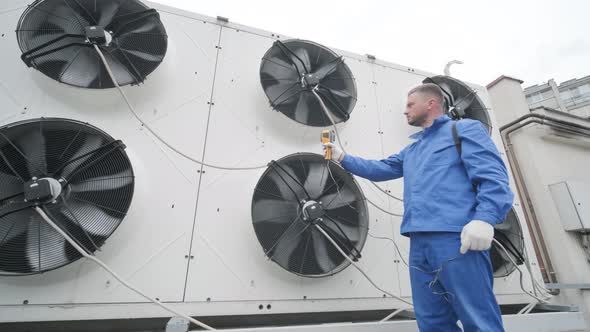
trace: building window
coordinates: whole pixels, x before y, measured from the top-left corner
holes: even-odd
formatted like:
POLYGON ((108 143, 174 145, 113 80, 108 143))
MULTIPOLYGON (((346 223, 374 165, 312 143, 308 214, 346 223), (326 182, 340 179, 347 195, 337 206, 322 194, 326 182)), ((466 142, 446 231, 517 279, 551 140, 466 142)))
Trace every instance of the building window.
POLYGON ((527 95, 527 100, 529 104, 531 104, 539 102, 543 100, 545 100, 540 92, 537 92, 532 94, 528 96, 527 95))
POLYGON ((590 102, 590 84, 585 84, 560 92, 560 96, 563 101, 568 108, 576 106, 586 102, 590 102))

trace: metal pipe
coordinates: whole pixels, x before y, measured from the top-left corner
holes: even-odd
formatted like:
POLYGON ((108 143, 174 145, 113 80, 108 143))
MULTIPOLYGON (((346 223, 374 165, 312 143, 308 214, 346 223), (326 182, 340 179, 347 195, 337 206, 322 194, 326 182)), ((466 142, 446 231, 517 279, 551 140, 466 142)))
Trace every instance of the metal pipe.
POLYGON ((558 130, 581 136, 590 137, 590 127, 567 121, 543 114, 530 113, 501 127, 500 131, 507 154, 508 159, 514 171, 514 176, 518 191, 524 206, 524 211, 528 221, 527 226, 533 239, 534 250, 540 262, 540 266, 545 282, 557 283, 557 277, 554 270, 537 217, 535 210, 533 205, 517 158, 513 149, 513 145, 510 139, 510 135, 524 127, 534 123, 548 126, 558 130))

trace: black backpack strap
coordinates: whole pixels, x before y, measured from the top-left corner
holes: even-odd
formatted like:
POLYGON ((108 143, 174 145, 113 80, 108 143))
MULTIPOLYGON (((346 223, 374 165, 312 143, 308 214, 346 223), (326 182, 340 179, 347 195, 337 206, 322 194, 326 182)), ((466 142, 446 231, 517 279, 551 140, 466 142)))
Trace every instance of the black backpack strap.
POLYGON ((452 128, 452 132, 455 145, 460 157, 462 152, 461 142, 460 138, 459 138, 456 126, 457 122, 455 121, 453 121, 452 128))
MULTIPOLYGON (((452 128, 452 132, 455 145, 459 155, 461 158, 462 150, 461 140, 460 138, 456 127, 457 123, 457 121, 453 121, 452 128)), ((476 182, 472 183, 473 188, 473 192, 477 192, 478 186, 476 182)))

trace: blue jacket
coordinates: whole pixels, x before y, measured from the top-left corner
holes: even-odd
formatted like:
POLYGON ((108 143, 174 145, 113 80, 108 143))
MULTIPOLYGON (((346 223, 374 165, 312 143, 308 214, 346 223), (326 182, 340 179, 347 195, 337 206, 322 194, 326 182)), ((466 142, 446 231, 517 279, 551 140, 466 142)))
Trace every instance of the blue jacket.
POLYGON ((416 141, 406 147, 399 153, 382 160, 368 160, 358 157, 346 155, 341 163, 346 170, 358 176, 374 181, 384 181, 404 177, 404 213, 401 228, 402 235, 407 235, 412 232, 431 232, 436 231, 461 232, 464 225, 474 219, 484 221, 493 225, 503 222, 513 202, 513 194, 510 189, 506 167, 487 131, 480 122, 468 119, 457 121, 457 131, 462 143, 462 152, 460 156, 453 140, 452 127, 453 121, 447 116, 442 116, 434 120, 433 125, 411 136, 416 141), (477 184, 477 191, 474 191, 473 184, 477 184))

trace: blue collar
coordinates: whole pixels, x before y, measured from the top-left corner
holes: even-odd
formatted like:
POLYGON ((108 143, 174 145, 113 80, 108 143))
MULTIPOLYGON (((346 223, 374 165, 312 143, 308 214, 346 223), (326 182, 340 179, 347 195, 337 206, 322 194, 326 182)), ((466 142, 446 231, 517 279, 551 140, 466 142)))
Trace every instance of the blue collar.
POLYGON ((443 124, 452 120, 446 115, 442 115, 434 120, 433 124, 429 127, 423 129, 423 130, 413 134, 408 137, 417 140, 421 138, 425 135, 441 126, 443 124))

